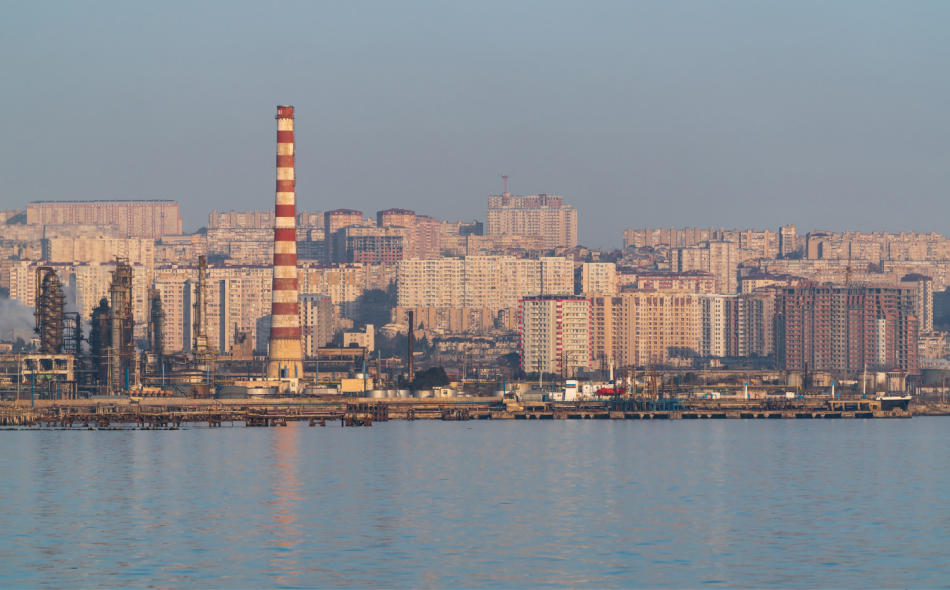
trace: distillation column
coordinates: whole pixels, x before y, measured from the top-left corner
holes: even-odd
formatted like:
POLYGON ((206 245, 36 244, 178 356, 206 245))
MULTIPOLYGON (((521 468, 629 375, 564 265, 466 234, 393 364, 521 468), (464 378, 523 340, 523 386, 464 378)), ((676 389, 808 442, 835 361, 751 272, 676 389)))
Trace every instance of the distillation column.
POLYGON ((267 368, 267 376, 271 379, 303 377, 302 353, 298 309, 296 222, 295 189, 294 114, 292 106, 278 106, 277 121, 277 168, 274 249, 274 272, 272 288, 272 310, 270 339, 267 368))

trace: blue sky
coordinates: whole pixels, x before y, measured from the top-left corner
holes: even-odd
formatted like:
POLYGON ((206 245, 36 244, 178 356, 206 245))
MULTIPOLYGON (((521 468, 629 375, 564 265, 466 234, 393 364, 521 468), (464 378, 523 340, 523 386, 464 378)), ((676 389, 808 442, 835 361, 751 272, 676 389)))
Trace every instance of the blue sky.
POLYGON ((950 34, 950 3, 800 2, 388 2, 261 3, 234 2, 0 3, 0 207, 23 207, 30 199, 169 198, 179 201, 188 231, 204 225, 211 209, 270 209, 274 198, 275 106, 292 103, 297 109, 298 208, 313 211, 352 206, 371 216, 379 209, 400 206, 445 219, 484 220, 487 194, 501 193, 500 173, 507 173, 511 192, 559 194, 580 210, 580 242, 595 247, 619 246, 624 227, 740 227, 850 230, 937 231, 945 234, 950 165, 950 34))

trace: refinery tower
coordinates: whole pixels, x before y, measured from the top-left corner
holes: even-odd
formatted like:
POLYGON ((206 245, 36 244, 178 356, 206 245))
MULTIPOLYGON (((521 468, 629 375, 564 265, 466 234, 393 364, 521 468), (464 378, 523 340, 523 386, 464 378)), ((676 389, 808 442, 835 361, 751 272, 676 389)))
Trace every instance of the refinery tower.
POLYGON ((296 232, 294 122, 294 110, 292 106, 277 106, 277 167, 274 248, 274 271, 272 287, 272 316, 267 368, 268 379, 303 378, 301 338, 298 311, 297 255, 296 232))

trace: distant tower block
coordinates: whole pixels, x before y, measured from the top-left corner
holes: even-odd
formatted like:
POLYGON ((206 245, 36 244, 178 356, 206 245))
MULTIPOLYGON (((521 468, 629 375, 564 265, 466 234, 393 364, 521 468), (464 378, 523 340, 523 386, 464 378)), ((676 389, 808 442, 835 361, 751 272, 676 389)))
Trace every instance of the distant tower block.
POLYGON ((267 368, 268 379, 303 378, 301 331, 299 326, 296 233, 294 123, 294 110, 292 106, 278 106, 277 121, 277 171, 274 246, 274 270, 272 290, 272 317, 267 368))

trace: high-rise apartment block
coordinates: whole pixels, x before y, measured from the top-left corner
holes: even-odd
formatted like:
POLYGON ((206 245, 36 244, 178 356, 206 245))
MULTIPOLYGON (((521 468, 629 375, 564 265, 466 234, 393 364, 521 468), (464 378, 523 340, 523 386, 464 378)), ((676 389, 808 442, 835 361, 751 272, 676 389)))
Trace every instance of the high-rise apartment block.
POLYGON ((573 248, 577 246, 577 210, 572 206, 564 205, 562 197, 543 194, 532 196, 506 195, 488 197, 487 226, 487 235, 492 236, 508 235, 531 236, 542 236, 547 249, 559 247, 573 248))
POLYGON ((670 249, 671 265, 674 272, 699 271, 711 273, 716 278, 716 291, 720 293, 735 293, 737 289, 738 247, 735 242, 720 240, 699 243, 697 245, 681 248, 670 249))
POLYGON ((621 290, 637 289, 641 290, 682 291, 697 293, 717 293, 717 281, 715 276, 707 272, 694 270, 682 272, 660 271, 650 269, 641 271, 626 271, 618 273, 617 278, 621 290))
POLYGON ((300 304, 301 343, 305 357, 312 358, 317 356, 317 349, 325 346, 333 339, 334 317, 334 308, 331 298, 325 295, 311 294, 301 294, 299 298, 300 304))
POLYGON ((103 224, 114 224, 118 227, 119 237, 158 239, 165 235, 180 235, 182 231, 182 220, 177 202, 169 200, 131 200, 127 201, 34 201, 27 205, 27 224, 42 226, 50 225, 103 224))
POLYGON ((597 293, 601 294, 610 295, 616 294, 619 290, 619 286, 617 278, 616 264, 612 263, 583 263, 582 267, 581 288, 581 292, 585 294, 597 293))
POLYGON ((612 360, 616 366, 642 366, 667 363, 673 358, 688 358, 700 355, 702 335, 702 308, 699 297, 695 293, 671 291, 640 291, 625 293, 612 297, 591 296, 593 318, 593 347, 598 359, 612 360))
POLYGON ((240 228, 272 229, 274 226, 274 214, 273 210, 265 211, 244 211, 238 212, 234 211, 224 212, 219 212, 215 210, 209 214, 208 229, 225 228, 231 229, 240 228))
POLYGON ((623 232, 623 245, 624 249, 632 247, 638 248, 643 247, 654 247, 664 245, 673 248, 680 248, 694 245, 713 240, 723 239, 725 231, 712 228, 703 229, 699 228, 690 228, 678 229, 674 228, 662 229, 653 229, 649 228, 638 230, 629 228, 623 232))
POLYGON ((555 373, 567 376, 573 375, 577 369, 587 369, 592 366, 591 301, 580 296, 546 295, 525 298, 520 301, 519 327, 522 368, 525 372, 555 373))
POLYGON ((397 296, 399 307, 425 307, 487 308, 494 312, 517 307, 521 298, 538 295, 574 295, 573 261, 560 257, 543 257, 539 259, 519 259, 508 256, 470 256, 459 259, 446 258, 431 260, 404 260, 398 265, 397 296))
POLYGON ((377 212, 377 227, 381 228, 402 227, 408 230, 407 239, 404 245, 404 258, 432 259, 440 257, 442 248, 442 238, 443 222, 429 216, 417 215, 414 211, 395 208, 377 212))
POLYGON ((901 278, 900 282, 901 286, 908 286, 916 290, 915 305, 915 314, 919 322, 919 331, 922 333, 933 331, 934 319, 934 291, 933 286, 934 282, 932 277, 916 273, 912 273, 901 278))
POLYGON ((363 212, 350 209, 337 209, 324 213, 325 264, 345 262, 345 251, 341 250, 339 240, 334 240, 334 235, 340 230, 346 227, 364 225, 363 212))
POLYGON ((334 243, 333 250, 344 252, 345 262, 350 263, 379 264, 393 264, 397 263, 406 257, 407 245, 411 240, 412 229, 401 226, 377 227, 351 226, 338 230, 333 236, 334 243))
POLYGON ((780 228, 779 237, 779 254, 783 257, 793 254, 797 250, 796 237, 796 225, 788 225, 780 228))
POLYGON ((777 302, 776 341, 777 366, 782 369, 798 371, 811 370, 842 371, 855 374, 867 367, 889 370, 896 367, 908 373, 916 373, 918 369, 918 319, 916 315, 916 288, 900 286, 837 286, 812 284, 781 289, 777 302))

